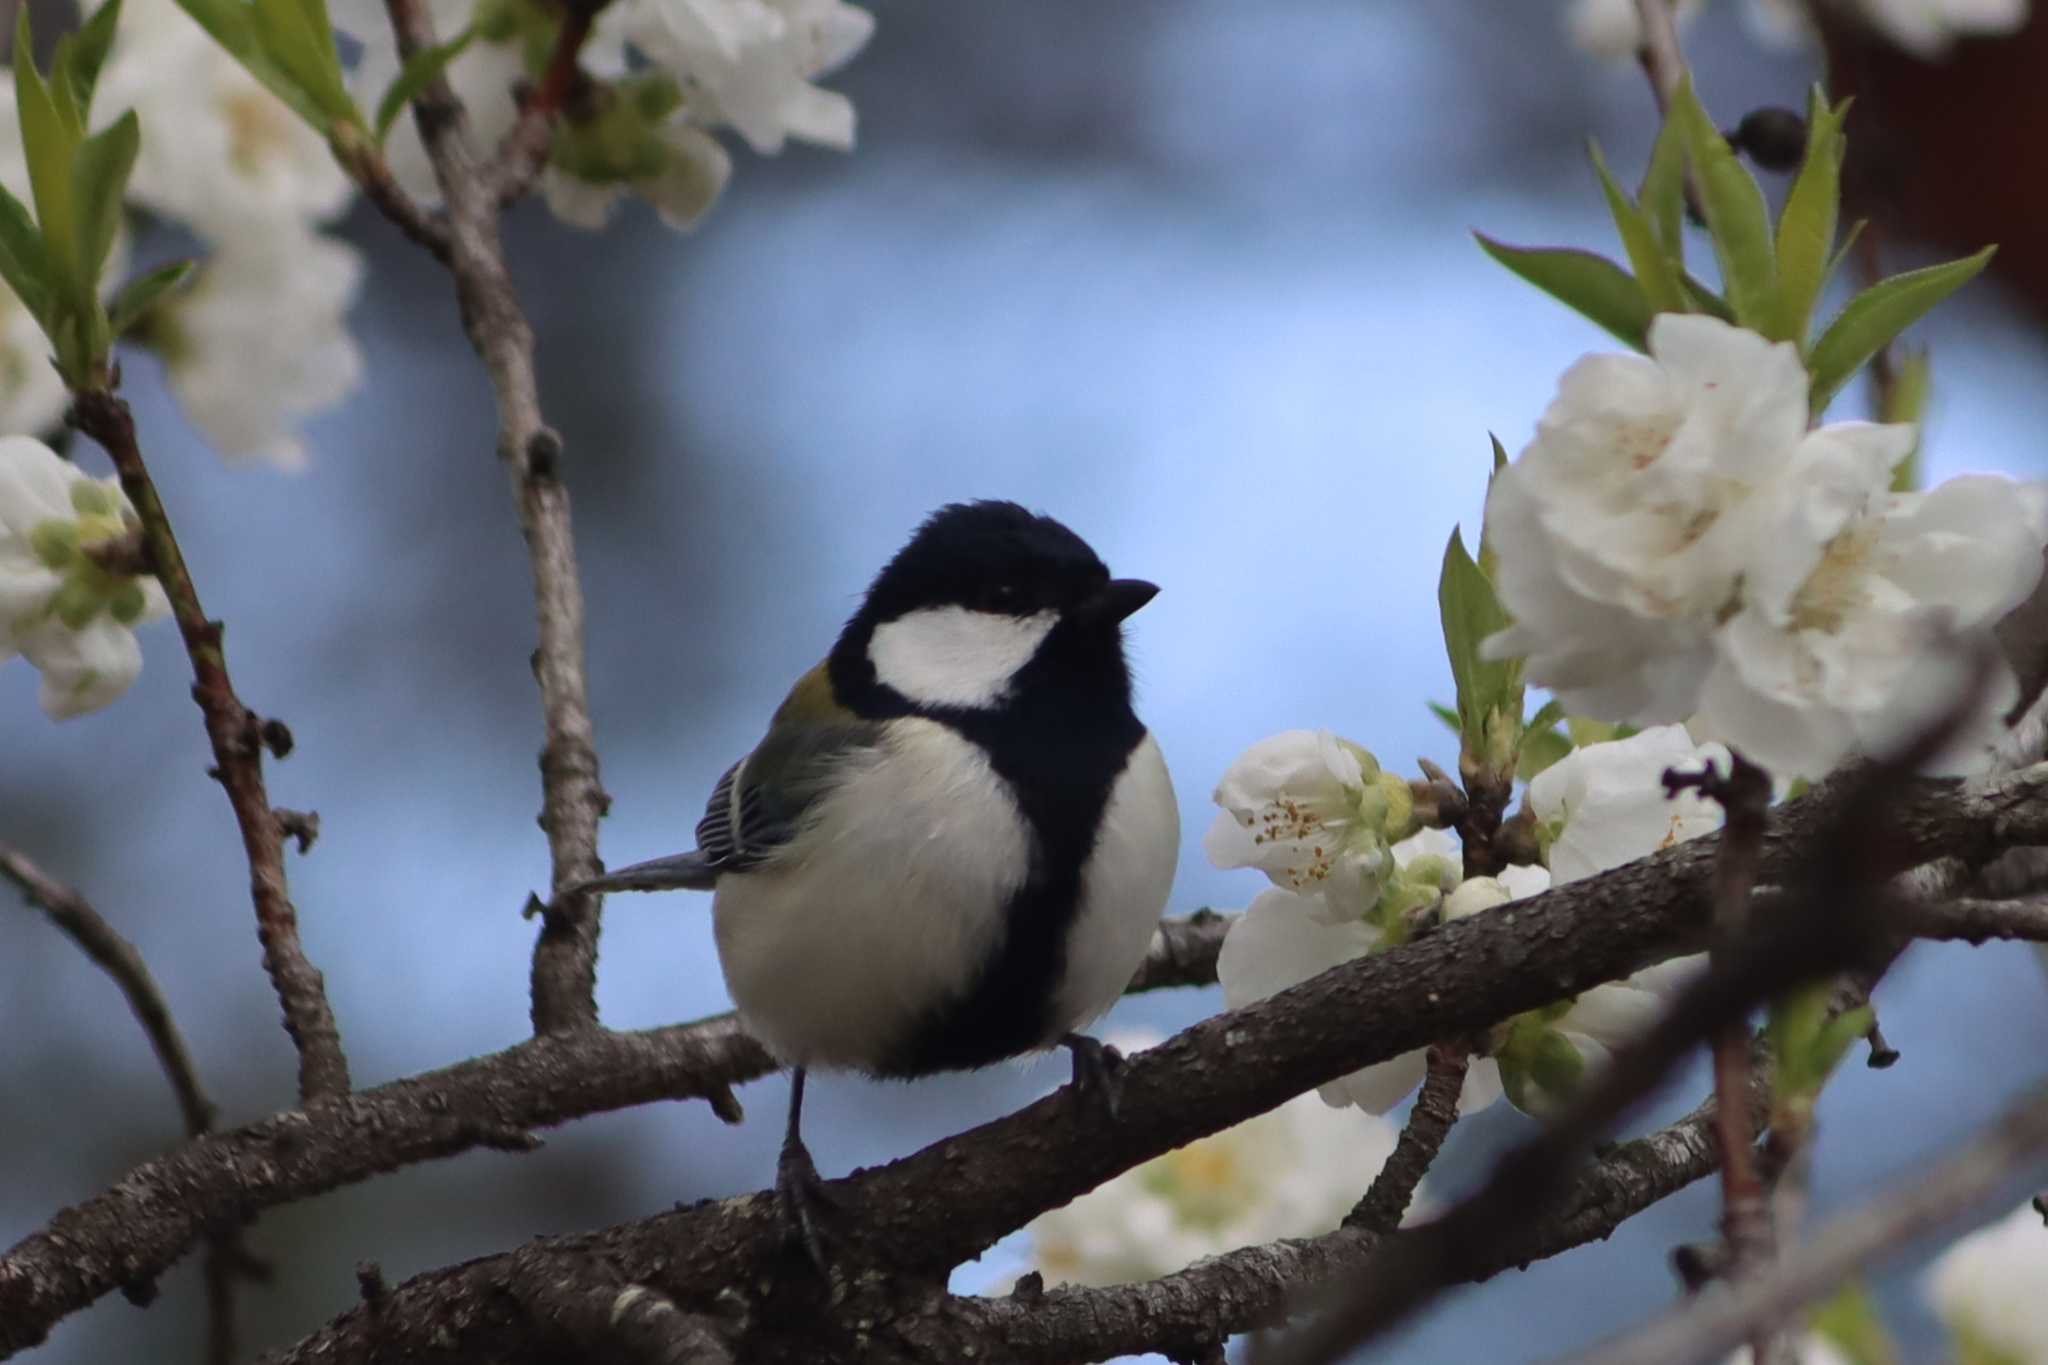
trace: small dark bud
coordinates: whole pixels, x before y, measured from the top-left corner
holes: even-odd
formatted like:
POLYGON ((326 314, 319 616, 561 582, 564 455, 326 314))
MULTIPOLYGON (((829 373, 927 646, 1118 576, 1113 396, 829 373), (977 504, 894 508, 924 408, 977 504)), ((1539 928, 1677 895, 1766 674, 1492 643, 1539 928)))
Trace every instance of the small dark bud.
POLYGON ((148 1307, 157 1299, 159 1291, 157 1282, 151 1277, 128 1281, 120 1286, 120 1292, 127 1301, 137 1307, 148 1307))
POLYGON ((1027 1303, 1035 1303, 1044 1296, 1045 1286, 1042 1274, 1035 1270, 1025 1274, 1017 1280, 1013 1289, 1013 1297, 1027 1303))
POLYGON ((283 759, 291 753, 295 745, 294 736, 286 724, 279 719, 271 718, 263 721, 259 732, 262 743, 276 759, 283 759))
POLYGON ((1745 154, 1761 169, 1784 173, 1796 170, 1802 162, 1807 139, 1805 118, 1792 110, 1781 107, 1764 107, 1748 112, 1728 139, 1737 150, 1745 154))
POLYGON ((526 443, 525 454, 529 477, 538 480, 551 480, 556 477, 558 463, 564 447, 560 435, 550 428, 543 427, 532 435, 526 443))
POLYGON ((388 1289, 380 1264, 373 1260, 358 1261, 355 1267, 355 1274, 361 1297, 366 1304, 376 1305, 387 1295, 388 1289))

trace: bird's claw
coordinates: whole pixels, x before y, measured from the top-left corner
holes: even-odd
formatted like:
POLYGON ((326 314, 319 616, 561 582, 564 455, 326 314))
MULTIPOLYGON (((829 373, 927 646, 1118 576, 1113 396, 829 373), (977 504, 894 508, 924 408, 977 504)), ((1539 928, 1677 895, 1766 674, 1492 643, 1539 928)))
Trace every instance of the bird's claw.
POLYGON ((775 1190, 788 1238, 799 1245, 820 1274, 829 1276, 829 1265, 819 1231, 820 1211, 836 1207, 807 1149, 799 1142, 785 1142, 778 1160, 775 1190))
POLYGON ((1109 1121, 1114 1122, 1118 1116, 1122 1091, 1124 1058, 1117 1048, 1085 1035, 1068 1034, 1059 1041, 1072 1053, 1072 1084, 1078 1097, 1095 1104, 1109 1121))

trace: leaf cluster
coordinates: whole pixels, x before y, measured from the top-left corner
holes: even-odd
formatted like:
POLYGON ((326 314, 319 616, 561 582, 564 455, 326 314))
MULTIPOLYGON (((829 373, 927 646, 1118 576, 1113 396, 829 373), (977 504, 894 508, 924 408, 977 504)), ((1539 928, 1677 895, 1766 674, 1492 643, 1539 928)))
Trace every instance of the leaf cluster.
POLYGON ((1677 90, 1636 196, 1622 190, 1595 146, 1590 155, 1629 265, 1578 248, 1516 247, 1476 233, 1480 244, 1493 258, 1640 351, 1646 347, 1651 321, 1662 312, 1706 313, 1798 347, 1811 379, 1811 411, 1820 414, 1847 380, 1904 330, 1983 269, 1996 248, 1880 281, 1854 297, 1828 325, 1813 334, 1815 308, 1863 226, 1857 223, 1838 244, 1847 101, 1832 105, 1817 86, 1809 96, 1805 154, 1774 225, 1762 188, 1719 132, 1688 81, 1677 90), (1722 287, 1718 294, 1687 271, 1683 233, 1689 195, 1711 238, 1722 287))

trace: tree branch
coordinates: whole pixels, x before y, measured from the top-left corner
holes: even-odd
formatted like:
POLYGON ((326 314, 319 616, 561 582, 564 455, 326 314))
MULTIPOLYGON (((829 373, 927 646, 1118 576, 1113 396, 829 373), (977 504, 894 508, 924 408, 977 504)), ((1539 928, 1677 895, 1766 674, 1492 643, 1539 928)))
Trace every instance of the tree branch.
POLYGON ((1793 1254, 1781 1259, 1769 1276, 1732 1283, 1725 1292, 1693 1299, 1677 1311, 1604 1348, 1578 1358, 1578 1365, 1662 1365, 1667 1361, 1719 1359, 1759 1325, 1778 1320, 1830 1292, 1859 1267, 1906 1244, 1996 1193, 2007 1179, 2048 1151, 2048 1092, 2038 1090, 1963 1148, 1928 1167, 1922 1164, 1867 1205, 1836 1220, 1793 1254))
POLYGON ((1659 112, 1666 111, 1686 74, 1686 65, 1678 41, 1672 0, 1636 0, 1643 38, 1640 58, 1648 76, 1659 112))
MULTIPOLYGON (((576 565, 569 495, 559 476, 562 440, 543 420, 534 365, 534 338, 509 274, 499 236, 497 191, 469 148, 464 110, 439 76, 414 101, 414 116, 446 204, 450 267, 468 339, 487 372, 498 405, 498 452, 511 478, 534 581, 538 644, 532 663, 542 696, 546 740, 540 757, 544 801, 540 819, 550 845, 552 890, 534 952, 531 980, 533 1025, 537 1035, 596 1028, 595 975, 601 897, 560 894, 563 887, 598 874, 597 825, 610 800, 602 789, 588 704, 584 654, 584 598, 576 565)), ((407 60, 437 44, 432 19, 421 0, 386 0, 401 55, 407 60)))
POLYGON ((547 163, 556 119, 580 97, 584 79, 577 60, 595 20, 609 0, 570 0, 565 9, 550 57, 539 85, 522 100, 518 117, 501 142, 484 174, 496 205, 508 207, 526 194, 547 163))
MULTIPOLYGON (((310 1112, 292 1111, 194 1143, 136 1168, 110 1190, 71 1209, 0 1257, 0 1356, 36 1344, 55 1321, 114 1289, 151 1279, 174 1263, 218 1220, 245 1221, 264 1209, 302 1200, 391 1170, 485 1146, 518 1151, 530 1130, 659 1100, 705 1099, 729 1123, 743 1118, 730 1087, 778 1070, 776 1061, 728 1015, 633 1034, 599 1030, 534 1040, 453 1067, 381 1086, 310 1112)), ((1213 982, 1215 953, 1231 918, 1206 910, 1184 919, 1166 919, 1131 990, 1213 982)))
POLYGON ((1344 1220, 1345 1225, 1388 1234, 1398 1228, 1420 1183, 1458 1118, 1458 1104, 1472 1057, 1468 1047, 1452 1044, 1435 1044, 1428 1050, 1426 1076, 1397 1144, 1371 1186, 1344 1220))
POLYGON ((251 876, 251 886, 264 965, 282 1006, 285 1028, 299 1052, 299 1096, 306 1105, 348 1093, 350 1084, 347 1064, 322 977, 304 953, 286 879, 282 833, 272 813, 262 770, 262 722, 238 697, 227 669, 220 623, 207 618, 166 511, 138 447, 132 416, 125 402, 107 389, 76 392, 70 420, 107 450, 143 526, 157 578, 166 592, 196 677, 192 695, 202 711, 216 766, 212 772, 226 791, 239 826, 251 876))

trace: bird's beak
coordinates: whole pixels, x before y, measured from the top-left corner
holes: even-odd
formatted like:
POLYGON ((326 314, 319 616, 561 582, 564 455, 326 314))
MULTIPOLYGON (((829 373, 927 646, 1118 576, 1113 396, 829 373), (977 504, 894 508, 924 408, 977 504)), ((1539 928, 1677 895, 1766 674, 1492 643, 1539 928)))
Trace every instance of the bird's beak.
POLYGON ((1077 619, 1087 623, 1106 625, 1120 622, 1147 604, 1159 591, 1157 584, 1137 579, 1114 579, 1104 584, 1080 604, 1075 613, 1077 619))

